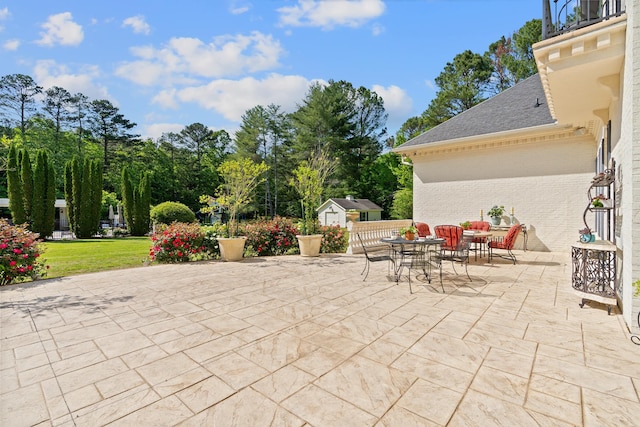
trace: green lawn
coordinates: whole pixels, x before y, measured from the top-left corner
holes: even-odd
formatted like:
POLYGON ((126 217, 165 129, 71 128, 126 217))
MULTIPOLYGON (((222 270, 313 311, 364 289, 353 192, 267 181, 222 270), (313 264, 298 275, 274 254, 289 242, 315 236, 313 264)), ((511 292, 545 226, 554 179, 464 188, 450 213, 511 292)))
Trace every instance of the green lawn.
POLYGON ((94 239, 72 240, 48 241, 43 244, 45 250, 42 256, 50 267, 45 278, 51 278, 107 270, 142 266, 144 261, 148 259, 151 240, 147 237, 128 237, 113 239, 94 239))

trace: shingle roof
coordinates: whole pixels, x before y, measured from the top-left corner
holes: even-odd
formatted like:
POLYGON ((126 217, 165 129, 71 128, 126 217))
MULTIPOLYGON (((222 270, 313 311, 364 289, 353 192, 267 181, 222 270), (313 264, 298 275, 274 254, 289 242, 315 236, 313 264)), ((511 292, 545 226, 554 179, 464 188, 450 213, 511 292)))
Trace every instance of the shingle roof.
POLYGON ((336 198, 331 198, 331 200, 343 208, 347 210, 352 209, 359 211, 371 211, 378 210, 382 211, 382 208, 368 199, 358 199, 336 198))
POLYGON ((406 147, 461 138, 527 128, 542 125, 551 124, 555 122, 550 113, 546 100, 539 75, 535 74, 527 79, 467 110, 439 125, 421 134, 398 147, 406 147))

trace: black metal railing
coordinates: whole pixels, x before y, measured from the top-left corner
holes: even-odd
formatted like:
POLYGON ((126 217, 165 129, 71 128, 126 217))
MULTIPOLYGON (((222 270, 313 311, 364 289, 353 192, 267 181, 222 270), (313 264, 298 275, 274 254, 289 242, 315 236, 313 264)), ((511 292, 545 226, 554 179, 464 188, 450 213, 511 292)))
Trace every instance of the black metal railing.
POLYGON ((543 39, 549 38, 590 25, 621 15, 625 12, 624 0, 542 0, 543 6, 543 39))

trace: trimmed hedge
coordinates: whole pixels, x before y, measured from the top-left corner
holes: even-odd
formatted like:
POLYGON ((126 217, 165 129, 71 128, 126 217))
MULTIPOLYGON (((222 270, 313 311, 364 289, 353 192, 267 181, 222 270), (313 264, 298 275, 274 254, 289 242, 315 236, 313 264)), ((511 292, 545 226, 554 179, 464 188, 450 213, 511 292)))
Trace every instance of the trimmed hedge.
POLYGON ((150 213, 151 221, 157 223, 170 225, 174 222, 185 223, 191 223, 197 221, 194 213, 190 208, 183 204, 178 202, 163 202, 153 208, 150 213))

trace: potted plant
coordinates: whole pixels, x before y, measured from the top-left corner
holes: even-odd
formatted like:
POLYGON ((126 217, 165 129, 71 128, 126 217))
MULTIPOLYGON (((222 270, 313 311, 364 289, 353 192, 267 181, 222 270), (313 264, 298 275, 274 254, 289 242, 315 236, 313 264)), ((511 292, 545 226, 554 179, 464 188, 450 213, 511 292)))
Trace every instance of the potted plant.
POLYGON ((346 215, 347 219, 351 222, 355 222, 358 221, 360 217, 360 213, 357 210, 353 209, 349 209, 346 211, 346 215))
POLYGON ((415 226, 411 225, 411 226, 401 228, 399 231, 401 236, 403 235, 406 240, 414 240, 417 234, 417 229, 415 226))
POLYGON ((329 174, 333 171, 335 164, 322 154, 317 154, 312 156, 312 161, 302 161, 294 171, 290 183, 294 188, 300 197, 302 213, 302 219, 300 228, 301 234, 297 235, 301 256, 319 256, 322 239, 322 234, 318 234, 319 225, 316 213, 316 206, 319 204, 325 182, 329 174))
POLYGON ((504 213, 504 206, 500 206, 494 205, 486 214, 492 218, 492 224, 498 226, 496 225, 500 225, 503 213, 504 213))
POLYGON ((460 225, 464 230, 468 230, 471 226, 471 222, 470 221, 467 221, 460 223, 460 225))
POLYGON ((251 203, 255 188, 265 179, 261 177, 268 169, 264 162, 256 163, 249 159, 226 160, 217 168, 224 181, 220 186, 215 201, 219 206, 228 211, 229 219, 226 229, 227 237, 218 237, 221 258, 226 261, 237 261, 242 259, 244 251, 245 236, 238 236, 238 215, 251 203))

